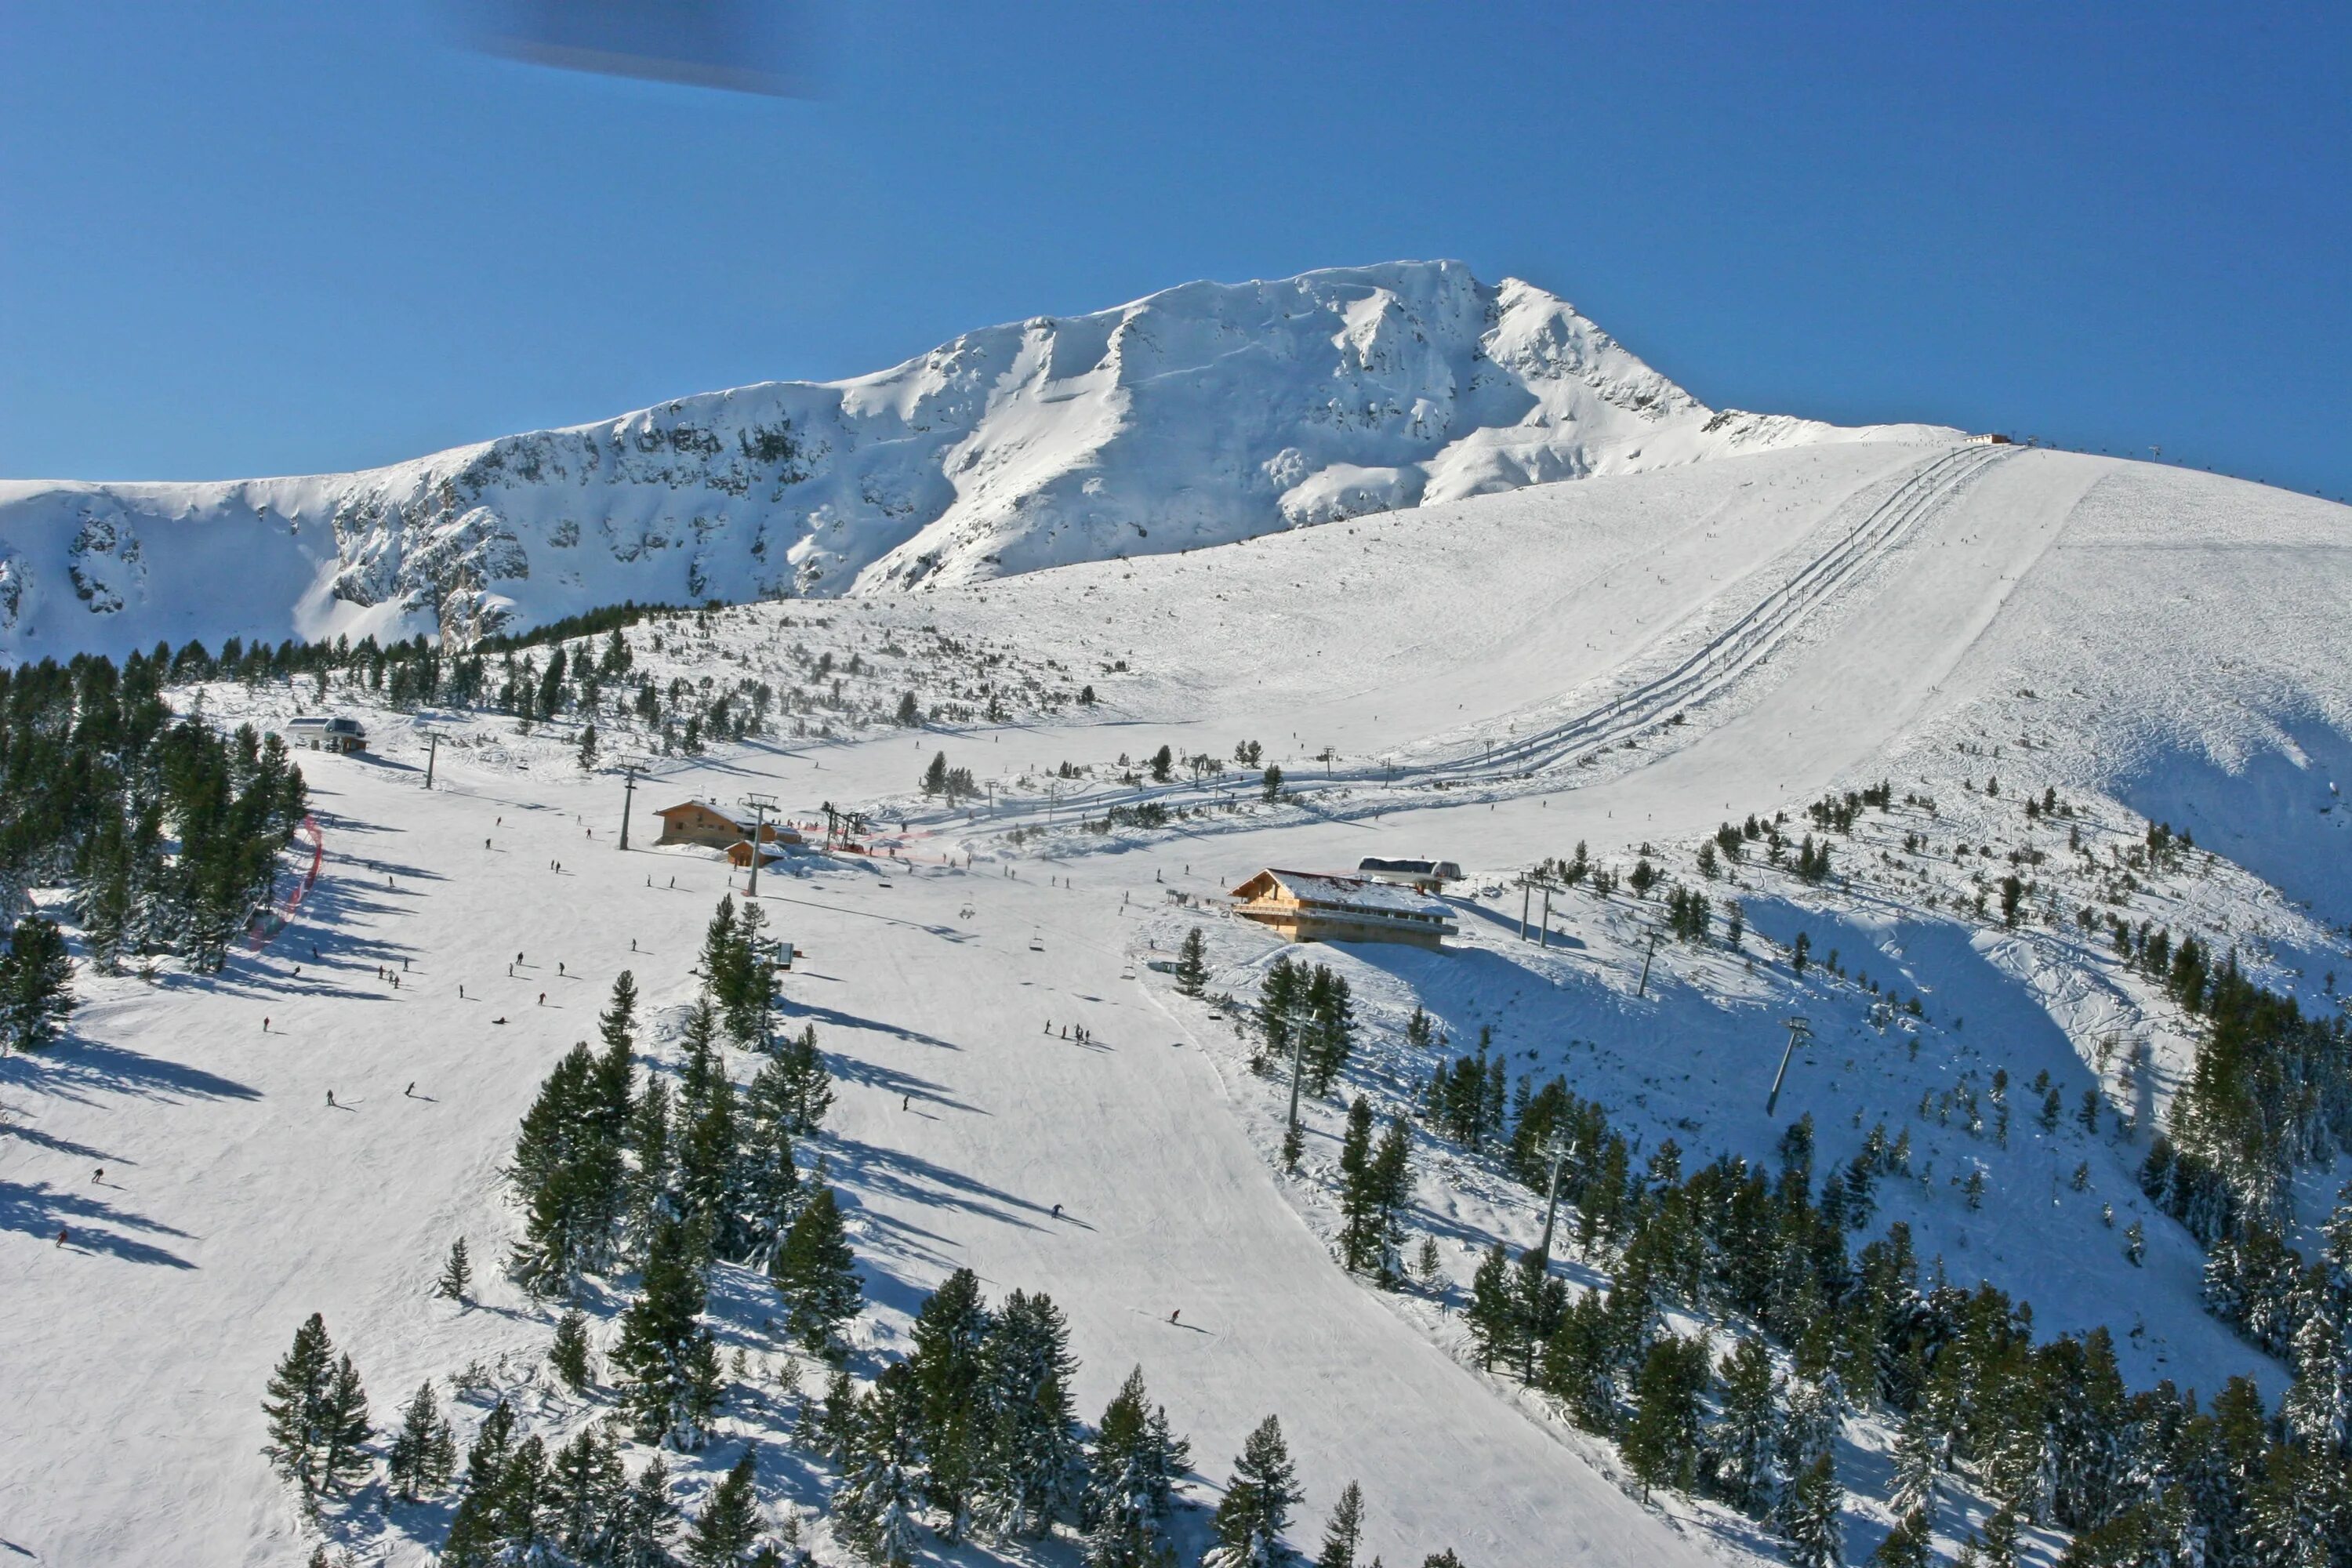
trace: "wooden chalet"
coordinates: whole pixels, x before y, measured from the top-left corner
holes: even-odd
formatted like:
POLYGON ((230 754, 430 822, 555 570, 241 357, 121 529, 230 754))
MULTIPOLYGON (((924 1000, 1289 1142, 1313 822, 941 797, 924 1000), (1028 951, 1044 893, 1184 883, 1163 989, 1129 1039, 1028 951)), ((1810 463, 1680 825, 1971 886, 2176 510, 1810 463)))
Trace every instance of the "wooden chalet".
MULTIPOLYGON (((656 811, 665 826, 656 844, 698 844, 724 849, 751 837, 755 822, 706 800, 694 799, 656 811)), ((800 837, 788 826, 771 820, 760 830, 762 842, 797 844, 800 837)))
POLYGON ((1444 937, 1457 933, 1451 907, 1412 888, 1358 877, 1271 869, 1263 870, 1231 890, 1235 915, 1265 924, 1294 942, 1388 942, 1439 949, 1444 937))

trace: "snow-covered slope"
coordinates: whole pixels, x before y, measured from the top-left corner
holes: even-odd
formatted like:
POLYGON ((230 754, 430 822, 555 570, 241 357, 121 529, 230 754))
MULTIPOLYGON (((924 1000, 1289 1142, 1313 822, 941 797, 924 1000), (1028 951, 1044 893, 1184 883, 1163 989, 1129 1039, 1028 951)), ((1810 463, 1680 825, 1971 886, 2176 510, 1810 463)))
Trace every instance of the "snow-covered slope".
POLYGON ((1318 271, 1276 282, 1186 284, 1108 311, 990 327, 878 374, 835 384, 773 383, 682 399, 602 423, 511 437, 360 474, 201 484, 0 483, 0 658, 127 649, 167 641, 475 633, 534 624, 624 599, 666 603, 850 594, 980 580, 1070 563, 1176 552, 1360 514, 1594 475, 1632 473, 1737 453, 1834 440, 1946 441, 1957 432, 1916 425, 1846 430, 1809 420, 1710 409, 1627 351, 1564 300, 1521 280, 1481 284, 1458 262, 1442 261, 1318 271))

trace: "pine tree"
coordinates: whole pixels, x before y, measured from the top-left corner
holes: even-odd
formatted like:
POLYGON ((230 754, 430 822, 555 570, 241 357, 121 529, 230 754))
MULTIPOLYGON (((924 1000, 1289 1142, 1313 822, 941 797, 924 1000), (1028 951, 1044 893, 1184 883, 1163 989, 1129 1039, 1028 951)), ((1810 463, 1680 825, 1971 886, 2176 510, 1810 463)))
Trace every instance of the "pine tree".
POLYGON ((578 764, 583 772, 593 771, 596 765, 598 754, 598 739, 596 728, 593 722, 583 726, 577 753, 578 764))
POLYGON ((744 1555, 757 1541, 761 1529, 755 1489, 756 1463, 754 1452, 749 1447, 709 1496, 689 1530, 683 1559, 689 1568, 739 1568, 744 1555))
POLYGON ((936 753, 921 777, 920 785, 923 795, 934 796, 946 790, 948 783, 948 764, 943 751, 936 753))
POLYGON ((1339 1157, 1341 1227, 1339 1245, 1343 1267, 1356 1273, 1369 1270, 1379 1259, 1384 1237, 1372 1181, 1371 1135, 1374 1117, 1368 1098, 1360 1094, 1351 1104, 1339 1157))
POLYGON ((590 1564, 611 1561, 614 1537, 626 1514, 628 1479, 613 1442, 601 1422, 582 1429, 571 1442, 557 1451, 549 1467, 547 1490, 551 1531, 556 1543, 574 1561, 590 1564))
POLYGON ((422 1384, 404 1411, 400 1431, 394 1437, 387 1455, 387 1481, 399 1500, 411 1502, 438 1492, 449 1480, 456 1463, 455 1437, 449 1423, 441 1414, 430 1381, 422 1384))
POLYGON ((1903 1515, 1868 1560, 1873 1568, 1933 1568, 1932 1534, 1927 1514, 1923 1509, 1915 1508, 1903 1515))
POLYGON ((740 1113, 737 1205, 744 1262, 764 1268, 800 1207, 801 1184, 792 1141, 793 1107, 790 1078, 782 1061, 771 1059, 762 1064, 745 1094, 740 1113))
POLYGON ((834 1498, 835 1517, 840 1532, 878 1568, 906 1568, 916 1542, 917 1473, 923 1418, 921 1394, 906 1362, 888 1365, 861 1402, 845 1475, 834 1498))
POLYGON ((486 1415, 469 1449, 462 1492, 439 1556, 444 1568, 486 1568, 495 1561, 500 1543, 500 1517, 507 1495, 508 1472, 514 1457, 515 1417, 511 1407, 500 1399, 486 1415))
POLYGON ((742 1171, 734 1093, 731 1082, 713 1062, 706 1085, 685 1103, 696 1113, 682 1128, 678 1141, 677 1182, 679 1206, 691 1232, 705 1239, 714 1256, 740 1262, 750 1241, 741 1216, 740 1194, 742 1171))
POLYGON ((1831 1455, 1822 1451, 1798 1478, 1786 1494, 1779 1521, 1781 1534, 1789 1543, 1788 1557, 1794 1568, 1842 1568, 1843 1545, 1841 1514, 1843 1492, 1837 1482, 1831 1455))
POLYGON ((1710 1466, 1717 1487, 1733 1506, 1754 1516, 1769 1504, 1776 1486, 1775 1458, 1778 1393, 1770 1355, 1761 1339, 1751 1335, 1740 1338, 1721 1363, 1721 1415, 1708 1439, 1710 1466))
POLYGON ((1655 1486, 1686 1491, 1696 1474, 1699 1436, 1699 1405, 1709 1381, 1707 1349, 1703 1339, 1684 1340, 1668 1333, 1651 1345, 1635 1381, 1633 1415, 1622 1445, 1629 1467, 1646 1491, 1655 1486))
POLYGON ((1401 1215, 1412 1194, 1412 1179, 1410 1164, 1411 1134, 1402 1117, 1392 1120, 1371 1156, 1369 1176, 1376 1279, 1384 1288, 1393 1289, 1402 1282, 1402 1271, 1396 1250, 1405 1237, 1401 1215))
POLYGON ((525 1209, 525 1232, 509 1257, 509 1273, 519 1284, 537 1296, 568 1295, 575 1289, 583 1275, 609 1262, 613 1230, 619 1215, 625 1177, 617 1129, 613 1128, 596 1062, 584 1044, 575 1045, 550 1074, 521 1125, 509 1173, 525 1209))
POLYGON ((1073 1503, 1081 1478, 1079 1433, 1067 1383, 1076 1364, 1067 1349, 1068 1332, 1065 1318, 1047 1295, 1015 1289, 994 1316, 985 1344, 981 1398, 985 1426, 973 1494, 973 1515, 990 1529, 1007 1536, 1042 1536, 1073 1503))
POLYGON ((1519 1359, 1522 1347, 1517 1297, 1512 1285, 1509 1258, 1502 1243, 1496 1241, 1473 1277, 1470 1303, 1465 1317, 1483 1366, 1490 1370, 1498 1357, 1512 1361, 1519 1359))
POLYGON ((457 1302, 462 1305, 469 1304, 472 1276, 467 1244, 462 1237, 454 1240, 434 1293, 436 1297, 457 1302))
POLYGON ((319 1461, 319 1489, 331 1494, 343 1491, 364 1478, 373 1465, 363 1449, 373 1433, 366 1398, 357 1369, 347 1353, 341 1356, 326 1386, 320 1407, 319 1461))
POLYGON ((607 1047, 633 1048, 635 1036, 638 994, 632 971, 624 970, 615 977, 609 1005, 599 1015, 598 1025, 600 1037, 607 1047))
POLYGON ((54 1040, 77 1004, 71 991, 72 965, 63 936, 56 923, 37 915, 28 915, 15 925, 7 952, 0 954, 0 1043, 23 1052, 38 1048, 54 1040))
POLYGON ((705 1304, 704 1286, 692 1262, 692 1247, 682 1224, 667 1220, 656 1229, 643 1274, 640 1295, 622 1316, 620 1338, 611 1358, 618 1371, 623 1400, 639 1438, 685 1450, 701 1446, 705 1426, 719 1402, 719 1372, 714 1342, 699 1320, 705 1304))
POLYGON ((267 1420, 268 1438, 262 1451, 283 1478, 297 1486, 307 1503, 323 1487, 322 1461, 327 1445, 327 1404, 333 1373, 332 1348, 320 1315, 314 1313, 299 1330, 288 1354, 280 1360, 268 1382, 263 1408, 267 1420))
POLYGON ((575 1394, 586 1393, 591 1382, 590 1347, 585 1313, 575 1309, 565 1311, 558 1321, 548 1360, 551 1367, 567 1388, 575 1394))
POLYGON ((1321 1548, 1315 1561, 1315 1568, 1354 1568, 1361 1533, 1363 1505, 1360 1486, 1351 1479, 1342 1491, 1327 1527, 1321 1548))
POLYGON ((658 1224, 680 1217, 677 1191, 677 1163, 671 1123, 671 1094, 665 1081, 649 1076, 635 1101, 625 1143, 634 1161, 625 1179, 623 1202, 632 1261, 640 1261, 658 1224))
POLYGON ((1203 1560, 1203 1568, 1276 1568, 1294 1555, 1279 1538, 1288 1523, 1291 1510, 1303 1497, 1276 1416, 1269 1415, 1254 1430, 1235 1461, 1233 1477, 1211 1524, 1218 1544, 1203 1560))
POLYGON ((608 1560, 614 1568, 671 1568, 674 1561, 669 1550, 678 1511, 668 1488, 668 1469, 657 1455, 628 1490, 609 1535, 608 1560))
POLYGON ((1200 997, 1204 992, 1207 975, 1202 929, 1195 925, 1188 931, 1180 947, 1174 974, 1180 993, 1189 997, 1200 997))
POLYGON ((832 1187, 818 1184, 777 1247, 770 1273, 786 1306, 785 1331, 813 1352, 835 1360, 845 1352, 838 1327, 857 1314, 863 1292, 832 1187))
POLYGON ((970 1268, 958 1268, 925 1300, 911 1327, 912 1350, 907 1361, 920 1400, 922 1453, 925 1458, 924 1499, 947 1519, 941 1533, 950 1541, 960 1540, 967 1518, 982 1436, 981 1393, 991 1319, 975 1276, 970 1268))
POLYGON ((1150 1404, 1139 1366, 1132 1371, 1103 1415, 1088 1456, 1086 1491, 1081 1509, 1087 1568, 1175 1568, 1175 1549, 1167 1527, 1172 1511, 1173 1479, 1189 1463, 1189 1446, 1170 1435, 1164 1409, 1150 1404))
POLYGON ((835 1098, 830 1077, 824 1064, 814 1025, 809 1025, 786 1046, 783 1059, 787 1101, 791 1107, 790 1132, 795 1137, 805 1139, 816 1136, 835 1098))

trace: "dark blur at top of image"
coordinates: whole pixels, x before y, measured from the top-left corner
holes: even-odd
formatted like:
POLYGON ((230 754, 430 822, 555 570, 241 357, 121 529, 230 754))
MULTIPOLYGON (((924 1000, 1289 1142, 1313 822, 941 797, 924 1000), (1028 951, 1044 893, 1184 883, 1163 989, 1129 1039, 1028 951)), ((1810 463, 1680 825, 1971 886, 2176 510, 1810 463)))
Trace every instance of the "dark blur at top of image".
POLYGON ((802 0, 451 0, 462 39, 469 47, 554 68, 773 96, 807 97, 816 93, 813 7, 802 0))

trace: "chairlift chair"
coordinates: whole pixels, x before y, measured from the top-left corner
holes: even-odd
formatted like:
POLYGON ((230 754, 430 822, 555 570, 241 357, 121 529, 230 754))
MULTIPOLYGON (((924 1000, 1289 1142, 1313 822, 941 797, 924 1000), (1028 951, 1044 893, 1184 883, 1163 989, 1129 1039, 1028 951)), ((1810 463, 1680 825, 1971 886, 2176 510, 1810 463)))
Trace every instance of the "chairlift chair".
POLYGON ((1033 929, 1033 933, 1029 942, 1029 948, 1031 952, 1041 952, 1045 951, 1045 945, 1040 933, 1033 929))

